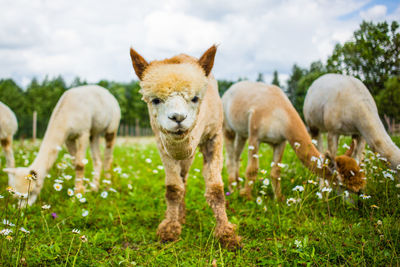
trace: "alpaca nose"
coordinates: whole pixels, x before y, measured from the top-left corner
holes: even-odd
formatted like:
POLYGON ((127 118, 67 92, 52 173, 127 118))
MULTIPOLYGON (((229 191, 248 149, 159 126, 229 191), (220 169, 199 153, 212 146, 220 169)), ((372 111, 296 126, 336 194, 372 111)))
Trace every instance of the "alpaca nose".
POLYGON ((174 121, 179 124, 180 123, 184 120, 185 120, 187 116, 183 114, 178 113, 174 113, 168 116, 169 119, 174 121))

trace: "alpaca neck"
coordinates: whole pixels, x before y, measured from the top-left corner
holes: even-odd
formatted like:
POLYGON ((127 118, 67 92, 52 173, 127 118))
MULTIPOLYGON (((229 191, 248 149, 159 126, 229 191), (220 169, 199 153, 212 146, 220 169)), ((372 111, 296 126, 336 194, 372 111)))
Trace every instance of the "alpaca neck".
POLYGON ((161 133, 160 136, 161 141, 164 148, 167 153, 170 157, 175 159, 177 160, 181 160, 186 159, 193 155, 195 151, 195 147, 192 145, 190 133, 182 139, 176 139, 169 136, 165 134, 161 133))
POLYGON ((66 135, 62 128, 58 127, 52 127, 53 124, 50 122, 42 142, 37 156, 33 162, 30 167, 33 170, 37 172, 39 178, 43 179, 48 173, 50 169, 53 165, 57 158, 59 150, 65 141, 66 135))
POLYGON ((360 108, 365 115, 363 117, 364 119, 357 121, 357 127, 361 134, 366 140, 366 141, 373 151, 377 152, 387 159, 391 164, 392 168, 396 168, 400 163, 400 149, 395 145, 390 137, 386 131, 377 113, 371 111, 365 107, 360 108))

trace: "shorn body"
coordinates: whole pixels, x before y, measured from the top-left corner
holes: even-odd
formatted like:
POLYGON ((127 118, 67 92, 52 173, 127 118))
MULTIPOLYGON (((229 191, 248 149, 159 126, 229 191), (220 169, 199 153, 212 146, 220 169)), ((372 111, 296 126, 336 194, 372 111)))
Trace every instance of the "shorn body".
POLYGON ((12 145, 13 141, 13 137, 16 132, 18 128, 17 118, 12 110, 7 106, 4 103, 0 102, 0 139, 1 145, 4 151, 6 160, 6 167, 11 168, 15 167, 15 163, 14 158, 12 145))
POLYGON ((240 155, 248 138, 248 163, 246 171, 246 182, 242 194, 250 198, 253 183, 257 176, 259 163, 258 154, 260 142, 270 144, 273 148, 273 165, 271 171, 272 184, 276 199, 282 200, 280 181, 280 168, 278 164, 282 159, 287 140, 295 151, 302 163, 319 176, 337 184, 342 184, 350 190, 357 192, 365 185, 362 173, 358 172, 360 169, 355 160, 345 155, 332 159, 322 154, 315 148, 304 124, 287 97, 279 87, 262 83, 244 81, 232 85, 222 97, 225 118, 224 123, 224 130, 227 158, 227 166, 230 185, 239 178, 240 155), (334 169, 338 169, 338 175, 334 174, 334 169), (350 175, 351 170, 354 175, 350 175))
POLYGON ((391 164, 391 168, 396 168, 400 163, 400 149, 395 145, 386 131, 379 117, 377 108, 373 98, 364 84, 359 80, 353 77, 339 74, 326 74, 314 81, 307 92, 303 109, 305 120, 313 137, 318 139, 318 144, 321 149, 323 145, 321 132, 328 132, 328 149, 334 156, 337 151, 338 141, 339 135, 351 135, 357 142, 357 146, 354 152, 354 157, 360 161, 362 158, 362 153, 365 147, 365 142, 369 145, 373 151, 377 152, 387 159, 391 164))
POLYGON ((235 225, 229 223, 226 213, 224 189, 221 174, 223 163, 222 151, 223 147, 222 127, 223 117, 221 100, 219 96, 217 83, 211 73, 217 47, 213 46, 198 59, 183 54, 160 61, 153 61, 149 63, 134 50, 130 51, 133 66, 137 75, 140 79, 141 93, 148 106, 152 128, 156 137, 158 148, 165 170, 166 199, 167 207, 165 218, 158 227, 157 235, 164 241, 170 241, 178 239, 181 232, 181 226, 185 221, 185 204, 184 200, 188 173, 198 146, 203 155, 204 163, 203 172, 206 190, 205 195, 207 201, 214 213, 217 223, 214 234, 227 248, 235 248, 239 246, 240 239, 235 232, 235 225))
POLYGON ((76 173, 75 184, 75 190, 79 192, 83 192, 85 188, 83 182, 86 151, 89 144, 91 148, 94 170, 94 176, 91 185, 94 190, 98 189, 100 175, 102 170, 102 164, 99 145, 101 134, 105 135, 106 143, 104 155, 104 170, 107 171, 111 168, 113 149, 121 115, 119 104, 112 94, 107 89, 94 85, 90 85, 69 89, 62 95, 53 111, 37 156, 30 166, 26 167, 12 168, 3 169, 10 174, 9 185, 16 189, 19 193, 26 194, 30 187, 30 192, 28 202, 30 204, 34 203, 43 185, 45 177, 54 163, 56 159, 61 146, 65 143, 69 152, 75 159, 75 169, 76 173), (35 179, 30 184, 26 177, 31 174, 35 179))

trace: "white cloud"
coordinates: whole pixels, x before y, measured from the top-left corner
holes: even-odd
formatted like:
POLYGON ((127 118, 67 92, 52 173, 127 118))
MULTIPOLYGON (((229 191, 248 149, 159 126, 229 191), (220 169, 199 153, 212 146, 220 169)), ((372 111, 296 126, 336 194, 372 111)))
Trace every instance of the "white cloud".
POLYGON ((11 77, 24 84, 32 77, 56 76, 60 74, 70 80, 77 76, 92 82, 104 79, 123 81, 137 79, 133 72, 129 56, 129 47, 132 46, 148 60, 166 58, 182 52, 198 57, 211 45, 215 43, 220 44, 215 62, 214 73, 216 77, 235 80, 239 77, 256 78, 258 72, 263 72, 265 77, 271 77, 273 70, 278 69, 281 79, 287 77, 294 62, 306 68, 312 61, 325 59, 331 53, 335 43, 348 40, 363 18, 390 19, 400 19, 400 5, 396 12, 388 13, 385 6, 374 6, 366 11, 359 11, 369 0, 335 0, 331 1, 295 0, 282 1, 274 0, 219 1, 209 0, 196 0, 192 1, 180 0, 135 1, 127 0, 105 1, 82 0, 78 2, 57 0, 30 1, 24 0, 0 0, 0 8, 7 11, 0 18, 0 78, 11 77), (357 14, 348 19, 343 19, 347 14, 357 14))

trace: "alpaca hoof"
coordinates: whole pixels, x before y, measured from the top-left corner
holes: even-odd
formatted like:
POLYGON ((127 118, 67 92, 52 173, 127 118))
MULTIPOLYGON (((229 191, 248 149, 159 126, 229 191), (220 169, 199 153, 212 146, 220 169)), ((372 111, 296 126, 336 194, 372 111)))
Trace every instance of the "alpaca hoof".
POLYGON ((223 246, 229 250, 233 250, 240 249, 241 247, 241 240, 242 238, 236 234, 236 225, 229 223, 227 223, 227 224, 219 226, 216 227, 214 234, 215 236, 223 246))
POLYGON ((162 221, 158 227, 157 234, 161 239, 162 242, 174 241, 178 239, 181 233, 181 225, 178 221, 174 221, 166 220, 166 219, 162 221))
POLYGON ((240 196, 245 198, 250 201, 251 199, 252 201, 253 197, 251 192, 252 191, 246 188, 242 188, 240 191, 240 196))

